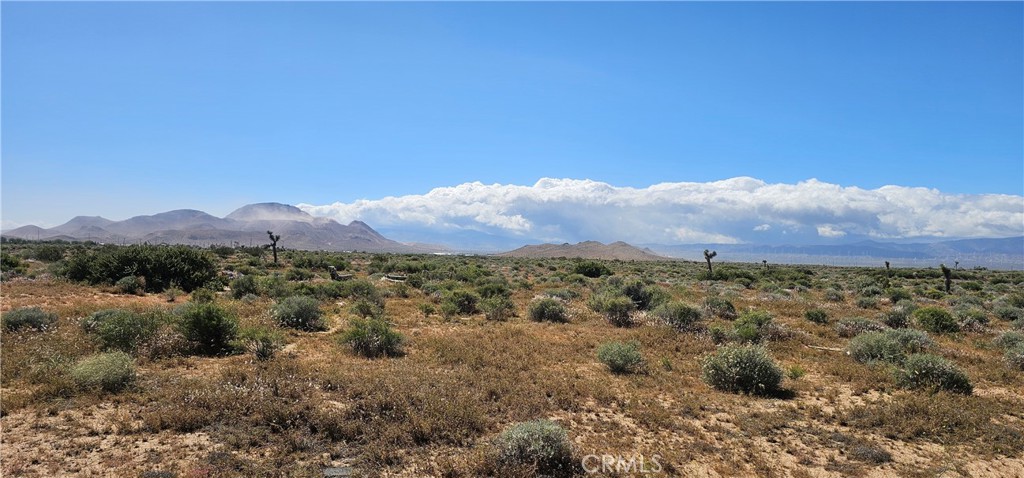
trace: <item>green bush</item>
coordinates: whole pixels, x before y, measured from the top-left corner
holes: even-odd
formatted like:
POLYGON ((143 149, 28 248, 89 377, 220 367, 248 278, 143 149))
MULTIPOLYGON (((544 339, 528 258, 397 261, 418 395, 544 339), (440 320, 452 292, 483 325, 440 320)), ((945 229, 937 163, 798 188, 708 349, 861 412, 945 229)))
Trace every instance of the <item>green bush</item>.
POLYGON ((515 306, 511 299, 507 297, 499 295, 484 299, 480 301, 479 306, 484 313, 487 320, 504 321, 516 314, 515 306))
POLYGON ((845 299, 845 295, 841 290, 835 289, 827 289, 824 294, 824 300, 831 302, 843 302, 845 299))
POLYGON ((149 292, 160 292, 174 285, 186 291, 191 291, 202 286, 216 277, 217 271, 215 260, 209 252, 187 246, 147 245, 115 246, 109 245, 100 248, 80 250, 67 259, 59 273, 72 280, 86 282, 93 284, 112 284, 126 276, 140 276, 145 278, 145 289, 149 292))
POLYGON ((499 469, 513 469, 532 468, 530 475, 558 477, 566 477, 574 475, 576 463, 573 457, 572 445, 565 430, 556 423, 548 420, 537 420, 516 424, 508 428, 497 437, 495 444, 499 469))
POLYGON ((253 328, 249 329, 245 329, 239 334, 238 345, 236 348, 242 348, 251 352, 256 360, 262 362, 272 359, 276 354, 284 346, 284 338, 280 333, 274 330, 266 328, 253 328))
POLYGON ((320 304, 316 299, 306 296, 291 296, 274 305, 272 313, 280 326, 306 331, 321 331, 327 328, 320 309, 320 304))
POLYGON ((917 325, 921 328, 927 331, 938 334, 956 332, 960 330, 959 325, 955 319, 949 312, 944 309, 936 307, 924 307, 914 311, 912 315, 917 325))
POLYGON ((530 320, 538 322, 546 321, 549 322, 568 322, 568 314, 564 305, 559 300, 551 298, 540 298, 532 302, 529 306, 527 315, 530 320))
POLYGON ((624 327, 632 325, 632 320, 631 313, 637 308, 632 299, 624 295, 616 295, 606 292, 592 296, 588 304, 590 308, 596 312, 603 314, 610 323, 618 327, 624 327))
POLYGON ((860 362, 870 363, 878 361, 892 363, 901 363, 909 353, 917 353, 932 346, 933 342, 924 332, 905 329, 889 329, 891 330, 865 332, 854 337, 849 343, 847 349, 852 358, 860 362))
POLYGON ((630 298, 638 310, 650 310, 659 305, 667 301, 669 297, 666 291, 662 288, 656 285, 646 283, 640 279, 633 279, 624 282, 621 288, 621 293, 630 298))
POLYGON ((618 374, 624 374, 641 372, 644 367, 644 361, 639 349, 639 344, 635 342, 626 343, 616 342, 608 342, 599 346, 597 353, 598 359, 607 366, 611 372, 618 374))
POLYGON ((734 324, 734 328, 736 336, 739 340, 749 342, 757 342, 762 339, 764 327, 771 323, 773 318, 770 313, 763 311, 748 311, 741 314, 734 324))
POLYGON ((877 307, 878 301, 873 297, 859 297, 855 303, 858 308, 867 309, 872 309, 877 307))
POLYGON ((993 342, 995 346, 1001 349, 1007 349, 1015 347, 1024 343, 1024 334, 1016 331, 1005 331, 996 338, 993 342))
POLYGON ((156 313, 140 314, 131 311, 119 309, 108 309, 95 312, 82 323, 85 329, 95 335, 99 341, 102 350, 116 350, 128 353, 135 353, 139 346, 151 340, 155 335, 161 324, 160 320, 156 313))
POLYGON ((185 339, 191 343, 197 353, 208 355, 215 355, 233 352, 232 342, 236 339, 238 332, 238 323, 237 319, 219 306, 209 303, 190 303, 182 306, 178 309, 179 318, 178 327, 185 339))
POLYGON ((190 302, 199 303, 213 303, 216 299, 216 293, 210 289, 203 287, 205 288, 200 288, 193 291, 190 298, 190 302))
POLYGON ((883 325, 862 317, 852 317, 840 320, 836 326, 837 334, 842 337, 854 337, 862 333, 872 331, 880 331, 886 329, 883 325))
POLYGON ((1019 343, 1005 350, 1004 357, 1009 367, 1019 370, 1024 371, 1024 343, 1019 343))
POLYGON ((341 336, 341 342, 350 346, 354 352, 368 358, 401 356, 401 346, 404 340, 401 334, 393 330, 387 320, 376 318, 353 318, 350 323, 350 328, 341 336))
POLYGON ((805 311, 804 315, 807 320, 814 323, 821 324, 828 324, 828 315, 826 311, 820 308, 816 308, 805 311))
POLYGON ((15 331, 27 328, 38 330, 45 330, 57 324, 58 317, 57 314, 45 311, 38 307, 30 307, 28 308, 21 308, 3 313, 0 317, 4 330, 9 331, 15 331))
POLYGON ((706 358, 702 365, 702 380, 706 383, 719 390, 736 393, 768 394, 777 390, 783 376, 783 371, 773 360, 764 348, 757 346, 726 346, 706 358))
POLYGON ((995 308, 994 313, 999 319, 1007 321, 1015 321, 1024 319, 1024 309, 1018 307, 1008 306, 999 306, 995 308))
POLYGON ((573 272, 590 278, 596 278, 604 276, 612 275, 612 271, 603 263, 595 261, 583 261, 575 264, 573 268, 573 272))
POLYGON ((357 299, 350 309, 351 312, 358 317, 365 318, 375 318, 379 319, 384 317, 384 309, 377 304, 365 299, 357 299))
POLYGON ((126 388, 135 381, 136 375, 134 361, 130 356, 122 352, 110 352, 86 357, 75 364, 71 370, 71 377, 80 389, 98 389, 109 392, 115 392, 126 388))
POLYGON ((464 289, 456 289, 445 294, 442 300, 442 307, 447 303, 450 309, 461 315, 468 315, 478 312, 478 304, 480 297, 474 292, 464 289))
POLYGON ((908 356, 902 369, 897 372, 896 376, 898 384, 902 387, 911 389, 936 391, 943 390, 968 395, 972 393, 973 388, 967 375, 952 363, 941 357, 929 354, 916 354, 908 356))
POLYGON ((117 281, 114 285, 121 294, 130 294, 135 295, 143 293, 145 289, 145 278, 141 276, 125 276, 117 281))
POLYGON ((729 320, 735 319, 737 315, 736 310, 732 302, 725 298, 718 296, 710 296, 705 299, 703 306, 706 313, 713 316, 729 320))
POLYGON ((913 297, 911 293, 906 290, 902 288, 892 288, 888 290, 887 289, 886 294, 892 304, 896 304, 901 301, 910 301, 913 297))
POLYGON ((685 303, 679 301, 664 304, 656 308, 653 314, 664 323, 680 331, 694 330, 702 318, 702 314, 700 310, 685 303))
POLYGON ((250 294, 255 295, 259 295, 259 288, 255 276, 249 275, 242 275, 231 282, 230 287, 233 298, 240 299, 246 295, 250 294))

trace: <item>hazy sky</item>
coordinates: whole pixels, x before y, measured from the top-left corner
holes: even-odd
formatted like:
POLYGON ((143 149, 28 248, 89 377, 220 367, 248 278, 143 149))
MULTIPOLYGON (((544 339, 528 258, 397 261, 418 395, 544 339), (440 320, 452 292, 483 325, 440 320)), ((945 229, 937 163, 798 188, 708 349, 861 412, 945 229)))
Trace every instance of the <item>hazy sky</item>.
MULTIPOLYGON (((475 182, 532 187, 542 178, 588 179, 638 191, 660 183, 710 183, 737 177, 790 186, 809 180, 873 191, 887 185, 931 188, 975 204, 992 194, 1001 195, 1002 223, 977 226, 1024 231, 1024 3, 983 3, 214 3, 4 3, 2 9, 2 210, 4 227, 30 223, 53 226, 81 214, 117 219, 181 208, 196 208, 221 216, 246 203, 265 201, 327 206, 396 197, 427 197, 430 190, 475 182)), ((487 198, 501 212, 501 195, 487 198)), ((707 228, 693 234, 730 235, 707 228)))

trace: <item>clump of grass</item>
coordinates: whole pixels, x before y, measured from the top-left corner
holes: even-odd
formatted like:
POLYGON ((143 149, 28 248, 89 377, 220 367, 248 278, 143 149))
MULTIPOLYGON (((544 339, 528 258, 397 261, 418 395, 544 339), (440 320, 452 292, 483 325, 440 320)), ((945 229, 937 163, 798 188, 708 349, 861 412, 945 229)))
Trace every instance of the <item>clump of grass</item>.
POLYGON ((538 322, 566 322, 568 319, 566 310, 564 306, 559 300, 551 298, 543 298, 535 300, 531 303, 528 309, 528 318, 533 321, 538 322))
POLYGON ((960 326, 952 315, 944 309, 937 307, 923 307, 914 311, 912 315, 917 325, 921 328, 930 332, 939 334, 957 332, 960 330, 960 326))
POLYGON ((517 424, 508 428, 498 436, 495 442, 499 467, 505 467, 513 469, 528 469, 538 476, 573 476, 575 467, 571 443, 565 430, 557 423, 547 420, 536 420, 517 424))
POLYGON ((131 385, 136 379, 134 360, 127 354, 123 352, 110 352, 86 357, 75 364, 71 369, 71 377, 80 389, 98 389, 109 392, 119 391, 131 385))
POLYGON ((1024 371, 1024 343, 1018 343, 1018 344, 1008 347, 1004 354, 1004 358, 1008 366, 1018 370, 1024 371))
POLYGON ((293 296, 285 299, 275 305, 272 312, 279 325, 305 331, 321 331, 327 329, 317 300, 308 296, 293 296))
POLYGON ((676 301, 664 304, 656 308, 653 313, 659 320, 677 330, 682 331, 686 331, 693 330, 697 327, 702 315, 700 310, 683 302, 676 301))
POLYGON ((1012 331, 1005 331, 993 340, 993 344, 1000 349, 1007 349, 1015 347, 1024 343, 1024 333, 1010 330, 1012 331))
POLYGON ((350 328, 341 336, 341 342, 350 346, 354 352, 367 358, 388 357, 393 357, 402 355, 401 347, 404 341, 403 336, 391 328, 391 324, 382 318, 353 318, 350 323, 350 328))
POLYGON ((239 344, 239 348, 243 348, 249 351, 257 361, 264 362, 272 359, 278 351, 282 349, 284 344, 284 339, 280 332, 264 327, 255 328, 245 329, 240 333, 239 344))
POLYGON ((910 389, 936 391, 943 390, 961 394, 970 395, 974 389, 967 375, 952 363, 941 357, 929 354, 915 354, 909 356, 904 363, 902 370, 898 371, 896 376, 897 382, 900 386, 910 389))
POLYGON ((57 314, 45 311, 38 307, 31 307, 27 308, 20 308, 4 313, 0 317, 4 330, 9 331, 17 331, 23 329, 45 330, 55 325, 58 319, 57 314))
POLYGON ((598 359, 608 367, 611 372, 618 374, 640 373, 643 370, 645 363, 640 351, 639 343, 633 342, 625 343, 612 341, 605 343, 598 347, 597 354, 598 359))
POLYGON ((752 394, 768 394, 777 390, 783 376, 783 371, 774 361, 764 348, 757 346, 726 346, 709 356, 703 361, 701 378, 706 383, 719 390, 736 393, 740 392, 752 394))

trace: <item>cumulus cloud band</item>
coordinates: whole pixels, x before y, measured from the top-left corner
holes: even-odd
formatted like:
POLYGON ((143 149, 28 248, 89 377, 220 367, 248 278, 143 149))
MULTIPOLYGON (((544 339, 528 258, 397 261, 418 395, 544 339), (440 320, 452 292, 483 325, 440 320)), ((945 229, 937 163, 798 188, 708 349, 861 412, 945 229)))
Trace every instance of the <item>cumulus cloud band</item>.
POLYGON ((872 190, 836 185, 812 179, 794 184, 771 184, 747 176, 705 183, 681 182, 656 184, 645 188, 619 187, 592 180, 542 178, 533 186, 472 183, 434 189, 425 194, 321 205, 299 204, 300 208, 313 215, 330 217, 345 223, 357 219, 381 228, 423 230, 438 234, 467 230, 531 241, 560 242, 591 240, 671 244, 694 243, 733 243, 757 241, 767 234, 784 234, 796 239, 833 239, 843 237, 866 237, 883 239, 1005 237, 1024 235, 1024 196, 991 194, 950 194, 927 188, 887 186, 872 190))

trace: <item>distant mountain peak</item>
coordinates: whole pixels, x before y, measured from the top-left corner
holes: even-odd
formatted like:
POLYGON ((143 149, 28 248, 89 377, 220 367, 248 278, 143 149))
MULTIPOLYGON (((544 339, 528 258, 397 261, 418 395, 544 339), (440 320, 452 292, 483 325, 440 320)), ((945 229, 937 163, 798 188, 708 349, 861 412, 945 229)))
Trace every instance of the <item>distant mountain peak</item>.
POLYGON ((665 256, 660 256, 647 250, 642 250, 625 242, 619 241, 606 245, 597 241, 585 241, 574 244, 565 243, 557 244, 528 245, 515 250, 499 254, 498 256, 540 258, 555 258, 559 257, 593 259, 628 260, 640 260, 645 261, 668 260, 665 256))
POLYGON ((281 220, 294 221, 312 221, 314 217, 294 206, 278 203, 269 202, 267 203, 259 203, 246 205, 234 211, 224 218, 239 221, 277 221, 281 220))

